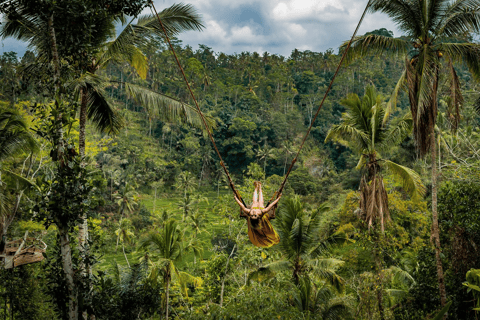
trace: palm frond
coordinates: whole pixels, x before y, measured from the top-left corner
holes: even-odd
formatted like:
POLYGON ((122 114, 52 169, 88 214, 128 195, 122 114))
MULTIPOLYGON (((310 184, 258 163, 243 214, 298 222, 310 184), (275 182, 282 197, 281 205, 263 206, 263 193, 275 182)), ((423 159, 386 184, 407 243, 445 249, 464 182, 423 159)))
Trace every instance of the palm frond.
POLYGON ((349 125, 340 124, 338 125, 333 125, 328 132, 325 141, 333 140, 353 149, 360 150, 366 150, 370 147, 371 142, 370 138, 367 133, 353 126, 349 125))
POLYGON ((422 21, 423 19, 422 14, 421 1, 397 0, 383 1, 385 0, 370 0, 370 11, 375 12, 382 12, 391 17, 399 29, 408 35, 416 37, 420 36, 422 33, 422 21))
POLYGON ((6 111, 1 113, 0 114, 0 161, 24 152, 29 153, 38 151, 38 144, 31 134, 29 133, 27 124, 22 116, 17 111, 6 111))
POLYGON ((425 187, 422 182, 420 176, 413 170, 409 168, 400 165, 388 160, 384 160, 385 165, 391 173, 399 177, 402 182, 402 186, 407 193, 413 198, 423 197, 426 191, 425 187))
MULTIPOLYGON (((175 4, 165 9, 158 14, 169 36, 174 36, 183 31, 187 31, 192 30, 201 31, 204 27, 201 21, 201 17, 192 5, 188 4, 183 4, 175 4)), ((163 38, 164 34, 156 16, 152 15, 146 15, 139 18, 137 25, 145 27, 151 30, 163 38)))
POLYGON ((451 3, 449 7, 445 10, 444 19, 439 26, 437 33, 449 37, 455 37, 459 35, 473 32, 478 33, 480 30, 480 7, 477 1, 465 0, 456 0, 451 3))
POLYGON ((261 267, 254 271, 249 274, 247 282, 249 285, 253 281, 262 282, 266 280, 275 278, 277 272, 280 272, 289 270, 292 268, 292 264, 288 261, 283 260, 277 261, 266 265, 261 267))
MULTIPOLYGON (((153 117, 159 117, 161 120, 169 122, 176 122, 178 121, 192 125, 197 128, 204 129, 204 126, 200 116, 195 108, 180 101, 165 95, 146 88, 141 87, 141 86, 129 83, 124 83, 128 95, 137 101, 141 105, 146 108, 148 113, 153 117)), ((210 128, 215 127, 215 121, 210 118, 206 118, 207 124, 210 128)))
POLYGON ((451 59, 449 59, 448 68, 450 75, 449 77, 450 85, 449 84, 450 93, 448 101, 447 116, 449 120, 451 126, 452 132, 456 132, 458 128, 460 120, 460 109, 463 104, 463 97, 461 92, 461 88, 460 81, 454 67, 451 59))
POLYGON ((478 58, 480 54, 480 44, 472 43, 443 43, 439 46, 439 50, 455 62, 462 62, 466 63, 470 71, 476 80, 480 80, 480 62, 478 58))
POLYGON ((396 119, 389 126, 386 132, 385 136, 386 136, 382 143, 378 145, 380 151, 387 150, 393 145, 397 145, 403 141, 411 132, 413 127, 413 120, 410 113, 406 113, 403 117, 396 119))
POLYGON ((120 114, 115 109, 110 103, 107 98, 102 87, 92 82, 86 82, 87 106, 87 117, 96 127, 99 131, 111 134, 117 134, 124 125, 124 121, 120 114))
POLYGON ((6 176, 10 177, 10 178, 16 186, 17 189, 25 189, 31 187, 33 187, 40 191, 39 187, 33 182, 27 179, 20 175, 5 169, 0 169, 0 172, 6 176))
POLYGON ((116 38, 105 45, 106 49, 104 53, 101 56, 98 63, 100 65, 105 65, 109 62, 118 62, 116 63, 128 62, 137 72, 142 79, 145 79, 148 71, 148 61, 146 57, 138 47, 140 45, 145 44, 145 36, 150 30, 140 26, 134 26, 129 23, 116 38))
POLYGON ((390 99, 387 104, 383 121, 383 125, 385 125, 388 120, 390 116, 396 109, 397 104, 398 96, 400 92, 403 88, 406 88, 406 70, 403 70, 403 71, 394 89, 394 90, 390 96, 390 99))
POLYGON ((396 266, 391 266, 387 271, 392 274, 393 281, 394 285, 403 287, 404 288, 408 288, 415 284, 416 283, 413 277, 406 271, 396 266))
MULTIPOLYGON (((406 41, 402 39, 386 37, 381 35, 372 35, 365 35, 357 37, 354 39, 348 52, 346 58, 346 62, 350 63, 357 59, 370 55, 380 55, 384 54, 389 55, 405 55, 408 51, 410 44, 406 41)), ((340 50, 346 49, 348 42, 345 42, 341 45, 340 50)))
POLYGON ((344 279, 335 272, 340 268, 345 262, 341 260, 332 258, 324 258, 322 259, 317 259, 311 262, 310 263, 313 272, 322 279, 326 281, 339 292, 342 292, 344 288, 344 279))

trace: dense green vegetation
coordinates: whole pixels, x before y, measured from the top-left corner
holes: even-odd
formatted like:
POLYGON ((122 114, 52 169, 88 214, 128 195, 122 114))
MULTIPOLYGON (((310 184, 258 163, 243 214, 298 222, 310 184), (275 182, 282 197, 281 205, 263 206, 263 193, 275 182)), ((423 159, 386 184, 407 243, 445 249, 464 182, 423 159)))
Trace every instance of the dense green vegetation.
MULTIPOLYGON (((41 262, 5 269, 0 265, 0 317, 7 319, 212 319, 417 319, 442 318, 441 307, 450 319, 476 319, 480 301, 480 228, 480 122, 477 62, 480 45, 473 42, 471 32, 478 32, 479 1, 457 1, 456 18, 440 29, 442 14, 448 16, 448 1, 405 1, 414 11, 406 13, 394 5, 398 2, 372 1, 374 10, 383 11, 404 24, 405 37, 396 38, 386 29, 374 30, 356 39, 347 65, 343 67, 293 168, 272 222, 282 241, 269 249, 252 246, 223 170, 194 108, 189 92, 153 16, 141 17, 135 24, 125 17, 139 13, 146 1, 47 1, 0 1, 0 10, 7 19, 0 34, 27 40, 33 49, 20 58, 13 51, 0 55, 0 255, 6 243, 29 236, 48 245, 41 262), (83 25, 65 29, 64 21, 83 21, 83 25), (414 25, 412 12, 427 20, 414 25), (123 24, 124 30, 116 37, 115 24, 123 24), (434 156, 422 158, 429 151, 434 156)), ((265 53, 224 54, 202 44, 197 51, 174 38, 179 32, 204 28, 193 7, 179 4, 161 11, 186 75, 213 132, 214 139, 238 190, 249 205, 254 181, 261 181, 267 200, 277 191, 329 84, 342 53, 293 50, 289 57, 265 53)))

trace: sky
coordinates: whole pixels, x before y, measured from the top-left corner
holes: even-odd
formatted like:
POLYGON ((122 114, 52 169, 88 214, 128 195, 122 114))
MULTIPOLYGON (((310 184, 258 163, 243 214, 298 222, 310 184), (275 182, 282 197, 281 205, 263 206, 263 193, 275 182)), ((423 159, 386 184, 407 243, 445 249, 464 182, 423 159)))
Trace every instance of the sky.
MULTIPOLYGON (((266 51, 272 54, 278 54, 288 57, 294 49, 323 52, 330 48, 337 52, 339 45, 351 37, 365 7, 368 0, 244 0, 240 1, 232 0, 187 0, 186 3, 192 4, 202 17, 205 28, 202 32, 194 31, 182 33, 178 38, 195 49, 201 44, 208 46, 217 53, 223 52, 229 54, 240 53, 245 51, 262 53, 266 51)), ((376 29, 385 28, 394 32, 395 37, 400 35, 391 20, 384 14, 367 14, 359 31, 359 35, 376 29)), ((1 52, 14 51, 21 57, 26 49, 26 44, 10 39, 5 39, 1 41, 1 52)), ((154 0, 155 7, 159 12, 177 2, 172 0, 154 0)), ((152 13, 147 8, 143 13, 152 13)))

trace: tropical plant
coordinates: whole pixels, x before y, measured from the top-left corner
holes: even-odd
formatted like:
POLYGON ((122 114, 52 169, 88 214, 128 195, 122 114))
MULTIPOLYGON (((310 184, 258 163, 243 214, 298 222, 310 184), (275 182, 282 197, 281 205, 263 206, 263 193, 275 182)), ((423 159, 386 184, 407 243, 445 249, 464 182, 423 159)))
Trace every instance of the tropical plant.
POLYGON ((149 257, 152 257, 153 266, 150 277, 156 279, 160 276, 162 276, 165 287, 165 313, 166 319, 168 319, 169 313, 169 303, 170 287, 173 274, 180 280, 186 277, 182 276, 177 267, 178 263, 180 263, 188 250, 192 249, 196 255, 200 254, 199 248, 183 241, 184 237, 184 233, 173 218, 163 224, 163 228, 158 232, 151 232, 141 243, 140 249, 149 251, 149 257))
POLYGON ((125 250, 125 243, 131 243, 133 239, 134 235, 133 231, 131 230, 132 226, 132 223, 130 219, 125 218, 119 221, 118 229, 115 232, 118 238, 117 239, 117 244, 118 246, 118 241, 120 241, 122 245, 122 250, 126 261, 129 268, 130 268, 130 264, 126 255, 125 250))
POLYGON ((0 162, 3 162, 7 158, 17 155, 23 152, 29 153, 37 150, 38 146, 36 141, 29 131, 27 123, 23 117, 16 110, 8 111, 5 110, 0 113, 0 162))
POLYGON ((357 94, 352 94, 340 101, 348 110, 342 115, 342 122, 331 127, 327 134, 325 141, 334 140, 352 149, 360 157, 357 168, 363 170, 360 186, 361 195, 360 200, 361 218, 365 221, 369 228, 375 224, 379 224, 381 232, 384 233, 384 221, 390 219, 388 205, 388 199, 383 180, 382 168, 386 168, 401 180, 403 188, 414 198, 421 196, 425 193, 425 189, 418 174, 412 170, 386 159, 382 159, 380 153, 386 152, 394 145, 403 141, 411 127, 411 119, 407 116, 400 119, 395 125, 391 125, 384 108, 381 96, 376 93, 375 87, 367 87, 364 97, 360 99, 357 94))
POLYGON ((138 203, 138 194, 134 189, 134 188, 127 183, 126 184, 122 192, 118 192, 115 196, 116 202, 119 208, 119 213, 121 217, 120 219, 123 219, 125 213, 129 214, 133 212, 135 207, 138 203))
MULTIPOLYGON (((28 42, 30 46, 35 47, 39 56, 32 66, 25 68, 29 72, 36 72, 54 57, 57 66, 60 58, 72 58, 82 61, 75 65, 80 76, 69 80, 66 87, 75 91, 80 97, 79 124, 79 153, 83 158, 85 154, 86 122, 89 118, 100 132, 117 133, 123 125, 123 119, 114 108, 105 93, 105 87, 112 83, 107 79, 95 74, 97 70, 104 68, 111 63, 126 63, 132 66, 141 78, 146 79, 148 67, 147 58, 139 48, 150 35, 162 32, 156 16, 148 15, 140 17, 135 25, 127 24, 126 13, 129 9, 138 8, 138 0, 131 0, 129 6, 124 8, 118 3, 114 6, 107 5, 101 10, 97 7, 96 14, 89 14, 77 25, 88 25, 90 33, 85 30, 77 32, 88 36, 80 37, 75 43, 68 43, 75 30, 64 30, 57 20, 68 19, 76 21, 83 11, 90 12, 86 7, 75 7, 76 3, 67 4, 60 2, 51 6, 48 16, 43 10, 32 10, 31 4, 19 3, 14 15, 7 14, 5 23, 0 31, 1 37, 11 37, 28 42), (116 25, 120 22, 127 27, 116 37, 116 25), (56 43, 57 39, 60 49, 52 48, 52 42, 56 43)), ((181 121, 201 127, 202 123, 196 110, 176 99, 134 84, 124 83, 128 94, 139 102, 148 112, 150 117, 156 117, 168 121, 181 121)), ((200 18, 191 5, 175 4, 159 13, 169 34, 174 35, 187 30, 201 30, 203 26, 200 18)), ((83 222, 80 226, 80 245, 84 245, 88 232, 86 214, 82 213, 83 222)), ((60 77, 59 65, 56 67, 56 78, 60 77)), ((89 3, 90 7, 95 7, 94 3, 89 3)))
POLYGON ((324 284, 317 286, 313 283, 309 277, 301 277, 298 284, 293 292, 293 301, 298 310, 304 314, 305 319, 309 319, 318 317, 321 319, 341 319, 352 315, 351 314, 347 297, 341 297, 337 296, 335 291, 329 286, 324 284))
POLYGON ((330 209, 325 205, 320 205, 309 217, 304 209, 303 205, 298 197, 293 197, 285 200, 279 208, 276 220, 275 227, 279 235, 281 240, 278 246, 283 259, 263 266, 257 271, 250 275, 251 280, 257 278, 263 274, 272 274, 276 271, 288 271, 292 273, 293 282, 298 285, 302 277, 310 274, 325 281, 339 291, 343 289, 343 280, 335 271, 345 263, 343 261, 333 258, 326 258, 327 249, 331 243, 337 240, 340 242, 345 239, 339 235, 323 241, 320 237, 320 215, 330 209))
POLYGON ((389 110, 385 113, 388 115, 396 103, 397 94, 402 87, 407 87, 413 121, 413 133, 419 154, 424 157, 430 150, 432 161, 432 215, 433 221, 432 234, 435 244, 438 281, 442 307, 446 305, 446 294, 440 250, 441 250, 437 209, 437 182, 435 128, 438 106, 438 92, 440 85, 440 72, 444 70, 448 79, 450 96, 448 108, 453 120, 453 128, 457 126, 463 101, 459 78, 454 67, 454 62, 465 62, 475 79, 480 79, 480 62, 478 58, 479 44, 472 43, 469 39, 468 34, 480 32, 480 0, 397 0, 393 1, 373 0, 369 2, 371 11, 385 13, 393 19, 399 29, 406 35, 401 38, 393 38, 375 34, 364 35, 354 39, 348 55, 349 60, 373 54, 389 54, 401 56, 405 63, 404 71, 392 96, 389 110))

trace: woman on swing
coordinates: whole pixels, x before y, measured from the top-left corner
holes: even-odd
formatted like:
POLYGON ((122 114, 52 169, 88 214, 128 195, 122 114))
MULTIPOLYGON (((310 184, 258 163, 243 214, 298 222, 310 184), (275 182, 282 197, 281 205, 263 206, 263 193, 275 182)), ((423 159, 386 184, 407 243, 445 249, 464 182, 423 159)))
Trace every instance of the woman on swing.
POLYGON ((250 241, 255 245, 259 247, 270 247, 279 243, 280 239, 269 220, 274 218, 275 214, 274 210, 272 210, 281 198, 281 193, 276 200, 269 204, 267 208, 264 208, 264 202, 262 189, 260 181, 254 182, 255 189, 253 195, 253 201, 250 208, 245 207, 235 194, 235 199, 241 209, 242 213, 241 216, 247 217, 248 233, 250 241))

